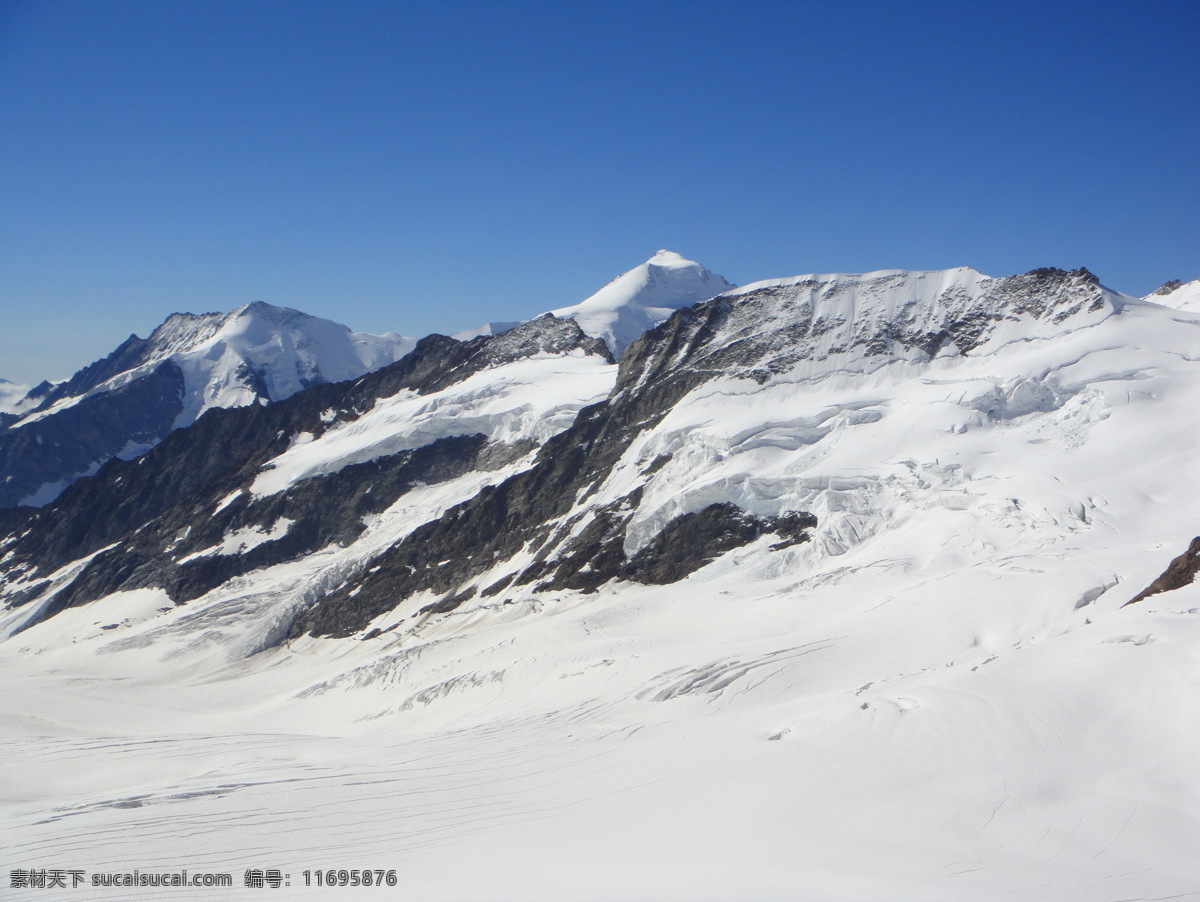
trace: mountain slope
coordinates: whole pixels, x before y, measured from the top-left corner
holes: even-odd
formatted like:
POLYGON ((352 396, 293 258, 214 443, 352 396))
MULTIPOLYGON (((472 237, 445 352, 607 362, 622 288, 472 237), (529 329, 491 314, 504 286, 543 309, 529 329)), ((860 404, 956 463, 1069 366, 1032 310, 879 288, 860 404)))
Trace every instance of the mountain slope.
POLYGON ((242 870, 269 859, 292 871, 280 898, 301 898, 305 850, 403 872, 405 894, 435 899, 874 898, 1109 900, 1193 893, 1200 793, 1192 752, 1200 738, 1195 694, 1200 588, 1193 582, 1124 607, 1196 536, 1200 321, 1105 289, 1089 271, 1044 270, 996 279, 961 270, 804 276, 753 284, 676 312, 625 349, 618 366, 572 322, 549 318, 464 343, 433 335, 403 359, 351 385, 320 385, 273 406, 212 412, 135 462, 115 461, 44 509, 0 516, 0 675, 7 760, 25 780, 3 836, 16 861, 51 846, 91 869, 124 854, 147 870, 187 858, 192 870, 242 870))
POLYGON ((381 336, 352 332, 344 326, 288 309, 256 302, 226 314, 173 314, 145 340, 133 335, 109 356, 82 369, 63 384, 37 386, 28 396, 38 403, 0 433, 0 506, 46 504, 75 479, 92 472, 111 457, 135 458, 174 429, 192 424, 207 410, 279 401, 311 385, 354 378, 394 360, 413 347, 413 341, 391 333, 381 336))
POLYGON ((1179 310, 1187 312, 1200 312, 1200 279, 1185 283, 1177 280, 1166 284, 1144 299, 1179 310))
POLYGON ((213 410, 188 430, 178 430, 137 462, 113 461, 94 477, 70 488, 53 506, 30 516, 24 534, 8 548, 7 571, 21 576, 8 590, 28 602, 36 620, 120 588, 165 587, 178 601, 195 597, 248 570, 353 541, 365 532, 364 517, 378 516, 415 488, 464 476, 469 494, 538 447, 549 436, 567 426, 581 405, 603 397, 610 386, 614 369, 605 346, 570 323, 545 316, 503 334, 462 343, 443 336, 428 336, 400 361, 353 382, 322 385, 271 406, 213 410), (64 585, 53 573, 85 554, 86 566, 64 585), (211 512, 203 523, 195 523, 197 510, 211 512), (554 392, 539 386, 553 378, 554 392))

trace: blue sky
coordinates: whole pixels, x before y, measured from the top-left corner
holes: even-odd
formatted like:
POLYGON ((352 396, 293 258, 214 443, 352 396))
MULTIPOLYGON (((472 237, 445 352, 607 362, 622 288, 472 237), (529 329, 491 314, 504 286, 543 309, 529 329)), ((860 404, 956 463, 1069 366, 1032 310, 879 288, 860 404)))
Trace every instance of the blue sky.
POLYGON ((421 335, 534 314, 581 299, 663 247, 698 260, 736 283, 803 273, 969 265, 996 276, 1043 266, 1088 267, 1113 289, 1144 295, 1169 278, 1200 278, 1200 82, 1194 62, 1200 2, 872 2, 322 2, 259 0, 3 0, 0 4, 0 377, 26 382, 64 377, 134 333, 145 335, 172 311, 228 310, 254 299, 291 306, 365 330, 421 335))

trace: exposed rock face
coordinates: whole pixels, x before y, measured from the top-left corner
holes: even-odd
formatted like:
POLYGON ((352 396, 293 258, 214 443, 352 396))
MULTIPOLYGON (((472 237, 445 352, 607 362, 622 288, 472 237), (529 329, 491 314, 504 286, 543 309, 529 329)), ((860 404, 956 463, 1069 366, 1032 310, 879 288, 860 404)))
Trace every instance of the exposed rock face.
POLYGON ((110 458, 137 456, 166 436, 182 412, 186 382, 181 368, 169 359, 172 353, 192 343, 201 343, 219 330, 225 314, 173 314, 145 340, 133 334, 108 356, 81 369, 69 379, 59 384, 41 383, 25 397, 38 403, 21 415, 7 417, 1 425, 20 427, 0 430, 0 507, 46 504, 74 480, 91 473, 110 458), (76 399, 75 403, 47 414, 54 405, 76 399), (111 380, 117 380, 106 390, 98 390, 111 380), (118 377, 137 373, 124 381, 118 377))
POLYGON ((750 543, 766 533, 776 535, 781 539, 771 547, 778 549, 809 540, 807 530, 817 525, 816 518, 810 514, 795 513, 775 518, 757 518, 729 503, 712 504, 700 512, 682 515, 674 519, 630 560, 621 575, 636 582, 658 585, 672 583, 684 578, 728 551, 750 543))
POLYGON ((53 386, 46 383, 42 401, 33 412, 43 411, 62 399, 79 397, 96 388, 113 378, 149 363, 167 359, 172 353, 205 341, 217 333, 227 316, 217 313, 197 314, 177 313, 170 316, 145 339, 133 334, 108 356, 83 368, 66 381, 53 386))
POLYGON ((427 612, 449 611, 477 592, 499 596, 508 585, 591 590, 611 578, 660 583, 681 579, 720 553, 772 532, 780 537, 777 547, 803 541, 816 519, 804 512, 786 512, 778 518, 756 518, 726 503, 674 517, 645 547, 627 556, 625 529, 641 498, 637 490, 611 505, 589 505, 586 498, 600 488, 636 437, 658 424, 687 393, 715 377, 750 379, 760 383, 801 363, 837 357, 840 365, 861 365, 913 355, 926 360, 951 342, 959 354, 982 346, 1004 322, 1044 323, 1057 329, 1073 317, 1102 318, 1114 307, 1090 271, 1040 270, 1024 275, 990 281, 974 273, 931 287, 920 282, 925 274, 893 273, 847 282, 811 280, 747 289, 680 310, 630 345, 621 357, 616 386, 608 401, 582 410, 572 427, 545 443, 533 468, 481 493, 414 531, 375 562, 371 572, 318 601, 293 627, 293 633, 344 636, 357 632, 400 600, 425 591, 444 595, 427 612), (530 565, 515 565, 522 553, 534 555, 530 565))
POLYGON ((164 588, 175 602, 187 602, 244 573, 312 553, 332 544, 347 545, 365 531, 364 518, 379 514, 416 485, 438 484, 470 471, 499 467, 529 451, 528 447, 487 445, 482 435, 445 438, 422 448, 343 468, 340 472, 302 482, 291 490, 256 500, 243 491, 212 515, 198 518, 193 512, 175 506, 116 549, 102 554, 59 596, 46 614, 97 598, 119 589, 164 588), (172 555, 161 554, 164 547, 171 547, 172 555))
MULTIPOLYGON (((401 600, 421 592, 446 594, 436 610, 448 610, 463 600, 467 586, 524 550, 533 552, 533 562, 490 580, 485 592, 498 581, 544 587, 590 588, 624 571, 626 562, 616 543, 623 541, 622 529, 628 519, 616 509, 576 510, 576 499, 603 480, 638 434, 658 422, 685 393, 707 379, 707 374, 688 365, 689 352, 713 341, 733 302, 719 298, 696 308, 684 308, 628 348, 621 359, 616 388, 609 401, 582 410, 571 428, 545 442, 532 468, 497 485, 484 488, 477 496, 413 531, 374 562, 371 571, 317 602, 293 629, 293 634, 346 636, 357 632, 401 600), (576 520, 590 516, 600 521, 574 541, 567 537, 576 520), (596 575, 581 576, 585 568, 596 575)), ((627 505, 636 506, 637 496, 627 498, 627 505)))
POLYGON ((1165 296, 1171 294, 1183 286, 1183 281, 1178 279, 1168 281, 1151 293, 1150 297, 1159 296, 1165 296))
POLYGON ((65 484, 98 468, 102 463, 114 457, 135 456, 163 439, 182 409, 183 376, 178 367, 167 361, 137 380, 108 392, 86 397, 52 416, 38 419, 17 428, 0 429, 0 472, 5 478, 0 483, 0 507, 10 507, 21 503, 40 504, 52 499, 65 484))
POLYGON ((331 544, 348 544, 364 531, 364 518, 379 513, 414 486, 435 484, 470 472, 498 469, 534 450, 531 442, 489 442, 481 435, 450 436, 426 445, 301 481, 283 492, 256 498, 248 489, 265 464, 285 451, 301 436, 319 436, 334 425, 355 421, 382 399, 408 391, 428 395, 491 366, 539 355, 593 354, 610 361, 607 348, 571 323, 549 317, 500 335, 461 342, 442 336, 429 336, 399 362, 353 382, 319 385, 275 405, 213 410, 187 430, 176 430, 138 461, 111 460, 94 477, 71 486, 50 508, 13 512, 11 519, 26 530, 3 544, 8 555, 0 581, 24 580, 29 587, 9 602, 28 603, 52 588, 46 578, 61 566, 104 548, 41 610, 40 619, 119 589, 160 587, 178 602, 190 600, 242 573, 307 554, 331 544))
MULTIPOLYGON (((458 502, 441 506, 321 585, 280 635, 351 636, 370 628, 373 620, 418 597, 422 615, 449 612, 477 597, 503 600, 505 591, 594 590, 613 579, 660 585, 686 578, 723 554, 757 541, 774 550, 805 542, 817 520, 808 512, 768 507, 753 513, 727 496, 650 509, 647 488, 672 467, 671 453, 629 451, 663 422, 688 394, 719 379, 753 386, 798 373, 869 371, 893 363, 923 363, 938 355, 984 354, 997 336, 1038 337, 1100 321, 1120 303, 1088 271, 1044 270, 993 280, 968 270, 928 273, 887 272, 854 277, 809 277, 751 286, 681 310, 627 346, 608 400, 570 411, 575 420, 540 444, 442 432, 436 441, 309 475, 270 495, 252 491, 261 472, 301 441, 315 441, 405 394, 433 395, 515 362, 588 357, 612 362, 607 346, 571 322, 545 316, 511 330, 462 342, 436 335, 423 339, 402 360, 352 382, 318 385, 271 406, 211 410, 190 429, 175 431, 138 462, 115 460, 65 492, 54 506, 16 519, 10 537, 0 545, 0 579, 21 587, 9 602, 40 602, 39 617, 128 588, 159 587, 183 603, 252 570, 358 540, 368 519, 414 489, 500 469, 534 454, 525 469, 503 478, 479 480, 458 502), (94 553, 64 585, 50 585, 55 570, 94 553)), ((499 390, 502 379, 470 383, 477 397, 499 390)))
POLYGON ((1114 305, 1089 270, 1039 269, 1026 274, 990 280, 970 270, 935 273, 887 272, 860 277, 808 277, 779 284, 758 283, 695 308, 722 329, 723 340, 698 354, 694 366, 738 372, 762 382, 802 361, 823 361, 835 357, 854 357, 854 365, 869 368, 880 362, 898 358, 923 359, 945 352, 964 354, 976 350, 1006 324, 1019 324, 1033 334, 1058 328, 1074 317, 1089 322, 1111 314, 1114 305), (711 304, 722 309, 709 311, 711 304))
POLYGON ((1185 552, 1171 561, 1166 570, 1145 589, 1129 601, 1127 605, 1141 601, 1152 595, 1181 588, 1194 582, 1196 575, 1200 570, 1200 536, 1193 539, 1185 552))
POLYGON ((87 366, 61 384, 42 383, 25 396, 20 414, 0 417, 0 507, 47 504, 69 484, 114 457, 136 457, 163 439, 173 429, 189 425, 207 410, 276 402, 313 385, 356 377, 391 362, 414 343, 397 335, 376 336, 350 332, 346 327, 292 310, 257 302, 225 314, 173 314, 146 339, 131 336, 110 355, 87 366))

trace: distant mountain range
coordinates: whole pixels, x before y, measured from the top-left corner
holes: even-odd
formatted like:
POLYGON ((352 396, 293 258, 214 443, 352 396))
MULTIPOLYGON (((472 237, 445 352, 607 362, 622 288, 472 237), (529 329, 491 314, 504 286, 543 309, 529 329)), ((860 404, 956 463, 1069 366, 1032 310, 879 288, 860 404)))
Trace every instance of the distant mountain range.
MULTIPOLYGON (((0 507, 47 504, 73 481, 96 470, 111 457, 134 459, 175 429, 191 425, 207 410, 277 402, 315 384, 353 379, 399 359, 414 347, 416 340, 391 333, 380 335, 352 332, 348 327, 286 308, 255 302, 225 314, 173 314, 145 340, 133 335, 107 357, 88 366, 63 383, 43 383, 21 395, 13 384, 0 379, 0 425, 9 427, 0 433, 0 507)), ((619 354, 630 341, 680 308, 734 286, 695 263, 662 250, 646 263, 628 272, 579 305, 554 311, 559 317, 579 321, 586 334, 603 339, 613 354, 619 354)), ((506 331, 520 324, 504 321, 456 334, 459 340, 506 331)))

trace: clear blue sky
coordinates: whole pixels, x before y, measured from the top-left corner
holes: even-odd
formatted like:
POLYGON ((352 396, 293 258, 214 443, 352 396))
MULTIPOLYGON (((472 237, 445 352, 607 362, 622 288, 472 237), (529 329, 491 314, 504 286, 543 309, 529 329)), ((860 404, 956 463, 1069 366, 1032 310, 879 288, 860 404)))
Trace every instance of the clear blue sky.
POLYGON ((1200 2, 1173 2, 685 2, 371 2, 367 0, 0 0, 0 377, 26 382, 64 377, 135 332, 144 336, 171 311, 227 310, 254 299, 291 306, 365 330, 421 335, 534 314, 577 301, 662 247, 690 256, 737 283, 801 273, 968 265, 997 276, 1042 266, 1091 267, 1110 288, 1143 295, 1168 279, 1200 277, 1200 85, 1196 57, 1200 2))

